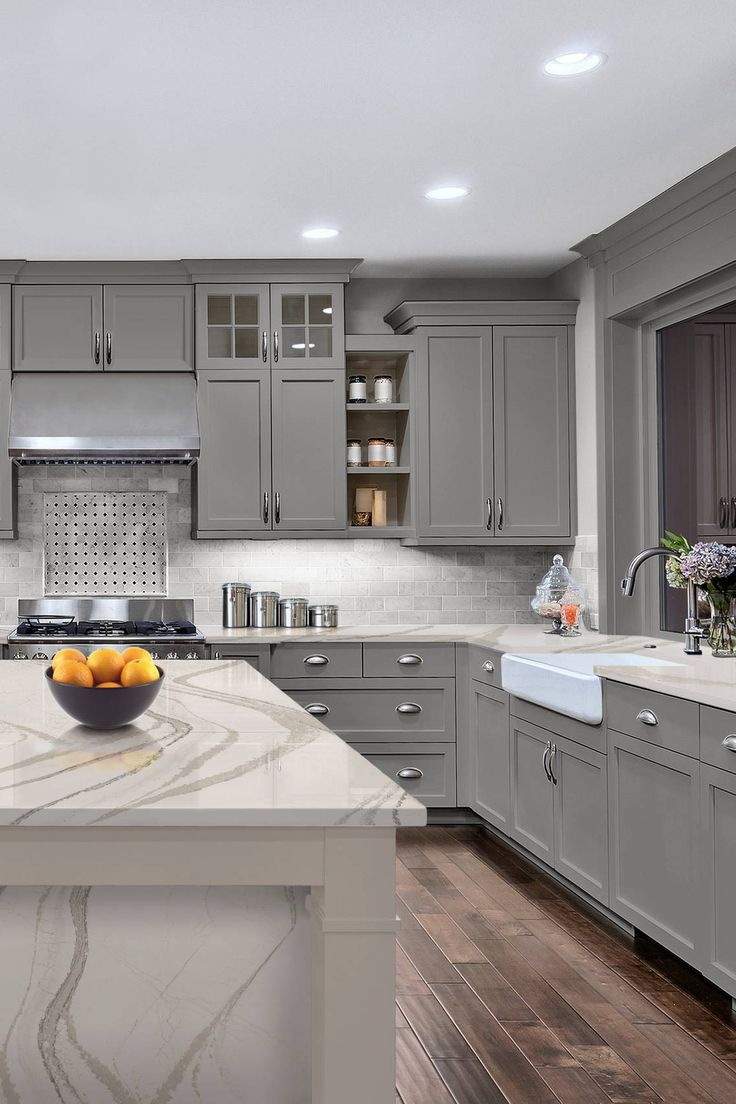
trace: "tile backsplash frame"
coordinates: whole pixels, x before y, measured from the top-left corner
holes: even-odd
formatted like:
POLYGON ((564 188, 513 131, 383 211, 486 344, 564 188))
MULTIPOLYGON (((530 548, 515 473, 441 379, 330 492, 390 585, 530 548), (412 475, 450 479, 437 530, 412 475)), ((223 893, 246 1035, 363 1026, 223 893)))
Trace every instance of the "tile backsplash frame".
MULTIPOLYGON (((190 469, 163 465, 152 467, 22 467, 18 474, 18 540, 0 542, 0 621, 15 623, 18 597, 37 597, 43 593, 42 518, 44 493, 97 491, 160 492, 166 495, 168 543, 168 596, 194 598, 196 618, 201 625, 221 623, 221 585, 236 578, 260 589, 274 589, 285 595, 304 595, 314 602, 334 600, 340 607, 340 624, 514 624, 540 623, 529 607, 535 587, 548 568, 556 548, 514 547, 411 548, 394 539, 370 538, 363 539, 191 540, 190 469)), ((564 549, 566 562, 571 550, 564 549)))

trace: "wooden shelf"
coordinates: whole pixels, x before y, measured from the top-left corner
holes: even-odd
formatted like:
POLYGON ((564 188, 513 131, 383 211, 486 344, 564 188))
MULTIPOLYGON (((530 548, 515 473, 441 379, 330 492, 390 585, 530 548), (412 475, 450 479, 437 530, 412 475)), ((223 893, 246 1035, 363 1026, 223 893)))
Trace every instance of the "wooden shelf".
POLYGON ((364 413, 407 412, 411 409, 409 403, 354 403, 346 402, 346 409, 349 412, 364 413))
POLYGON ((374 476, 409 475, 411 469, 407 466, 376 467, 364 466, 353 466, 346 469, 348 475, 359 475, 363 476, 367 475, 374 476))
POLYGON ((392 538, 406 538, 415 536, 415 531, 412 527, 406 526, 387 526, 383 527, 377 526, 348 526, 348 536, 358 538, 377 538, 381 537, 392 538))

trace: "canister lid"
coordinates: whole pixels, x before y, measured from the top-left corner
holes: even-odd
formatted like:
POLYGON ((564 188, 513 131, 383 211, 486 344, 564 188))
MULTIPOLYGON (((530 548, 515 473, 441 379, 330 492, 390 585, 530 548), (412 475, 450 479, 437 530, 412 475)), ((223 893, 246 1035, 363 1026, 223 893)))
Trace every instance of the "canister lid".
POLYGON ((223 584, 222 587, 223 590, 234 588, 239 588, 244 589, 250 591, 251 588, 249 584, 245 583, 237 582, 229 582, 223 584))

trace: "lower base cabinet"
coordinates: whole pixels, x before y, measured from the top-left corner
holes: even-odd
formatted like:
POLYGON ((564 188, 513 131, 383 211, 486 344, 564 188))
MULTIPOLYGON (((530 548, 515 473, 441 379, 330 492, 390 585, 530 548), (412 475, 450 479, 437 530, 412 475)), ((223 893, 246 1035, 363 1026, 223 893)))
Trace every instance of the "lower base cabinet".
POLYGON ((510 728, 510 761, 511 799, 509 833, 515 840, 593 898, 604 904, 608 903, 607 799, 607 771, 606 756, 564 737, 512 716, 510 728))
POLYGON ((468 745, 467 752, 469 759, 470 808, 503 832, 508 832, 510 793, 509 764, 509 697, 507 693, 473 680, 471 686, 470 715, 468 725, 468 745))
POLYGON ((407 743, 400 746, 395 744, 354 743, 350 745, 391 779, 403 787, 406 791, 429 807, 451 808, 456 805, 456 768, 454 744, 407 743))
POLYGON ((701 877, 699 892, 699 911, 704 915, 699 968, 708 978, 731 994, 736 994, 736 849, 736 774, 701 763, 701 814, 699 866, 701 877))
POLYGON ((608 751, 610 829, 610 905, 614 912, 685 960, 698 967, 697 942, 698 914, 701 910, 696 873, 696 854, 699 819, 699 762, 685 755, 609 730, 608 751))

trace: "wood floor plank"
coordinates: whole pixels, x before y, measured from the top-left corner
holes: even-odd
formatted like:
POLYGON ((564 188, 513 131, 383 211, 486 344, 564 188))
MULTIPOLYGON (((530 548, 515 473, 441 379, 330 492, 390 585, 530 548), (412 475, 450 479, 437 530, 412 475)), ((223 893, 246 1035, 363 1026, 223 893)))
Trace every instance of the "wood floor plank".
POLYGON ((416 1037, 411 1030, 397 1031, 397 1088, 403 1104, 455 1104, 450 1092, 416 1037))
POLYGON ((674 1024, 645 1024, 640 1026, 640 1031, 710 1094, 717 1101, 736 1100, 736 1075, 708 1050, 696 1040, 690 1037, 674 1024))
POLYGON ((557 1096, 562 1104, 611 1104, 610 1099, 585 1071, 579 1067, 547 1067, 540 1069, 541 1075, 557 1096))
POLYGON ((458 970, 468 984, 499 1021, 514 1021, 530 1023, 539 1022, 535 1011, 527 1004, 513 987, 488 963, 472 963, 468 964, 458 964, 458 970))
POLYGON ((579 1065, 567 1048, 563 1047, 552 1031, 543 1023, 503 1022, 504 1028, 531 1063, 537 1068, 549 1066, 566 1067, 579 1065))
POLYGON ((462 978, 429 935, 424 930, 408 931, 400 930, 397 934, 397 941, 422 978, 427 983, 462 983, 462 978))
POLYGON ((429 994, 430 990, 417 971, 400 946, 396 947, 396 994, 413 995, 429 994))
POLYGON ((511 1038, 476 995, 465 984, 459 985, 433 985, 432 990, 484 1066, 511 1104, 558 1104, 557 1099, 533 1066, 517 1047, 511 1038))
MULTIPOLYGON (((480 1062, 474 1058, 469 1060, 445 1059, 437 1060, 435 1064, 443 1079, 448 1086, 458 1104, 508 1104, 507 1098, 503 1094, 480 1062)), ((434 1104, 431 1100, 424 1104, 434 1104)))
POLYGON ((464 1059, 474 1057, 470 1047, 439 1003, 434 995, 420 996, 411 996, 403 995, 397 999, 406 1020, 428 1054, 432 1058, 451 1058, 464 1059))
POLYGON ((408 1029, 410 1027, 397 1002, 396 1009, 396 1030, 408 1029))
POLYGON ((453 964, 466 963, 481 963, 487 961, 486 957, 478 947, 462 930, 449 915, 422 914, 420 918, 422 926, 440 948, 442 952, 453 964))
POLYGON ((583 1045, 579 1046, 571 1045, 571 1051, 581 1065, 604 1091, 612 1104, 660 1104, 662 1098, 640 1077, 631 1068, 614 1050, 605 1045, 595 1046, 583 1045))

